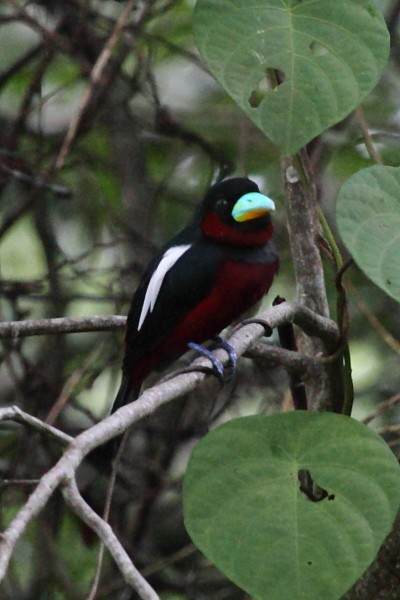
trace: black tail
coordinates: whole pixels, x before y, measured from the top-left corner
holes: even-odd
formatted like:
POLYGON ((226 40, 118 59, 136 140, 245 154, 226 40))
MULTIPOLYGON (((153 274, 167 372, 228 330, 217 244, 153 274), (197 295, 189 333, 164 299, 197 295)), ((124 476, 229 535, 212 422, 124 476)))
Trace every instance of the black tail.
POLYGON ((123 375, 119 389, 111 409, 111 413, 113 413, 120 408, 125 405, 137 399, 140 390, 135 389, 135 387, 129 378, 125 375, 123 375))
MULTIPOLYGON (((97 469, 102 472, 109 472, 111 469, 112 463, 118 451, 122 438, 122 434, 92 451, 88 456, 89 461, 96 466, 97 469)), ((123 375, 120 387, 117 394, 111 409, 111 414, 123 406, 137 399, 139 392, 131 382, 127 376, 123 375)))

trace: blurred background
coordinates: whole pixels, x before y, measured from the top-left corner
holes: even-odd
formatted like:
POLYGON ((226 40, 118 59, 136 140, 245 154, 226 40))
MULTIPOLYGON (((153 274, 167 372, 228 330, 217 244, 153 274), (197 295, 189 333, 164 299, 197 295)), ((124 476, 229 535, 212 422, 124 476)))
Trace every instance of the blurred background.
MULTIPOLYGON (((264 304, 268 306, 277 294, 291 300, 296 294, 285 222, 284 197, 278 152, 233 103, 204 69, 193 39, 191 19, 194 2, 187 0, 137 1, 99 79, 90 85, 90 74, 127 3, 123 2, 84 0, 2 1, 0 9, 0 312, 1 321, 55 317, 125 314, 143 269, 154 252, 185 224, 211 183, 222 174, 249 176, 276 202, 275 238, 281 257, 281 270, 264 304), (83 104, 89 88, 90 102, 83 104)), ((236 378, 221 390, 212 380, 191 395, 170 404, 134 429, 124 456, 115 489, 110 521, 142 572, 165 599, 246 598, 195 550, 184 529, 181 512, 181 481, 190 452, 199 437, 222 420, 248 414, 275 412, 292 407, 285 370, 262 359, 241 359, 236 378)), ((2 341, 0 352, 0 406, 16 404, 26 411, 74 435, 106 415, 119 383, 122 355, 123 331, 35 336, 2 341)), ((383 434, 395 452, 399 452, 400 317, 397 303, 366 279, 356 266, 349 268, 347 281, 351 316, 350 339, 356 400, 354 414, 383 434)), ((363 140, 359 119, 364 117, 384 164, 400 165, 400 84, 399 1, 378 2, 392 35, 392 54, 381 82, 363 105, 363 113, 351 116, 309 144, 308 151, 318 187, 319 200, 334 231, 334 198, 342 182, 355 172, 372 164, 363 140)), ((0 587, 2 599, 76 599, 88 597, 97 563, 98 542, 82 530, 57 493, 17 547, 7 580, 0 587)), ((61 456, 58 444, 22 426, 4 425, 0 434, 0 524, 3 529, 28 496, 38 478, 61 456)), ((86 498, 99 513, 103 511, 108 479, 87 463, 81 467, 78 480, 86 498)), ((107 555, 94 598, 135 598, 107 555)), ((333 316, 335 304, 334 267, 324 255, 326 283, 333 316)), ((267 343, 278 343, 275 335, 267 343)))

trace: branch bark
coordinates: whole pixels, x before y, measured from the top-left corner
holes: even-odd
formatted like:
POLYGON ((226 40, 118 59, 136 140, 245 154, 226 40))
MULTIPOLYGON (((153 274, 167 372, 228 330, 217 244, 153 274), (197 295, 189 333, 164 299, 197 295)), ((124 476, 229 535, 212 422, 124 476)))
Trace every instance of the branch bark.
POLYGON ((62 486, 62 491, 65 501, 70 507, 88 526, 92 528, 107 547, 114 559, 124 577, 126 582, 136 591, 143 600, 159 600, 159 596, 139 572, 134 565, 122 545, 119 541, 110 525, 99 516, 85 501, 80 494, 75 478, 74 477, 62 486))
POLYGON ((0 339, 16 339, 22 337, 51 334, 92 332, 97 331, 108 331, 123 330, 126 323, 126 316, 96 316, 73 318, 54 318, 34 320, 25 320, 0 323, 0 339))
MULTIPOLYGON (((282 164, 287 201, 287 220, 292 257, 296 279, 297 301, 323 317, 329 317, 329 311, 326 293, 322 261, 316 241, 319 227, 316 210, 317 202, 316 193, 305 152, 299 157, 289 157, 283 160, 282 164)), ((343 388, 342 357, 340 356, 332 364, 320 365, 318 375, 305 380, 308 400, 311 408, 315 410, 335 410, 335 406, 341 406, 344 392, 343 388)), ((325 351, 319 338, 301 336, 299 340, 299 349, 312 356, 318 356, 325 351)))
POLYGON ((65 446, 73 442, 74 438, 63 432, 62 431, 23 411, 18 406, 11 406, 0 409, 0 421, 12 421, 29 426, 37 431, 54 439, 65 446))

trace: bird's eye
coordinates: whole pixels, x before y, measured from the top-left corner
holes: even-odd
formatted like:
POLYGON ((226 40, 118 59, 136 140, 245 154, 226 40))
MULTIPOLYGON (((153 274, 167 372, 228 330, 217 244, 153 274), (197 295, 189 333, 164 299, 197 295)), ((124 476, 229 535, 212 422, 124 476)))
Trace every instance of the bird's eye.
POLYGON ((223 208, 227 206, 228 202, 226 199, 222 198, 221 198, 217 200, 216 205, 217 208, 223 208))

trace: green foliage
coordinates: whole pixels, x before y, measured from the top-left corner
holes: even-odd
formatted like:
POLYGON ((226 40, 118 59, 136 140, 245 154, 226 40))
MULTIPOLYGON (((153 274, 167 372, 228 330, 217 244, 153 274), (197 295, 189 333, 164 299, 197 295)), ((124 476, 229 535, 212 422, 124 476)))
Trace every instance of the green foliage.
MULTIPOLYGON (((148 2, 144 22, 124 30, 98 86, 89 76, 126 3, 55 3, 35 0, 28 6, 30 18, 25 24, 19 5, 0 7, 0 186, 3 233, 0 237, 0 311, 3 320, 127 313, 128 303, 147 262, 159 245, 175 233, 186 221, 224 160, 233 161, 235 175, 249 174, 278 204, 273 223, 282 266, 264 306, 277 294, 293 299, 295 283, 287 239, 279 155, 295 151, 319 133, 325 133, 307 148, 329 222, 336 190, 348 176, 338 201, 338 224, 347 246, 368 277, 398 299, 398 174, 382 167, 352 174, 370 165, 356 118, 337 123, 365 98, 363 109, 385 164, 400 164, 398 121, 398 35, 392 38, 392 60, 374 92, 366 97, 380 77, 388 52, 388 33, 375 5, 400 18, 398 1, 336 0, 198 0, 195 12, 195 32, 201 52, 222 89, 206 74, 192 45, 192 0, 148 2), (90 89, 94 94, 61 169, 53 167, 72 120, 78 116, 83 94, 90 89), (60 197, 43 185, 43 180, 69 187, 70 198, 60 197), (155 123, 160 104, 167 113, 170 126, 160 130, 155 123), (381 205, 390 208, 379 222, 376 213, 381 205)), ((271 574, 268 600, 298 600, 288 587, 296 578, 305 599, 337 597, 371 561, 389 527, 398 501, 398 471, 392 456, 380 440, 354 421, 330 415, 293 415, 241 420, 222 427, 201 443, 195 452, 185 484, 187 522, 195 542, 233 580, 261 598, 260 588, 271 574), (316 483, 336 497, 313 503, 300 493, 297 470, 307 467, 316 483), (294 541, 298 543, 299 568, 295 567, 294 541)), ((204 393, 173 402, 133 428, 128 456, 116 484, 109 522, 163 599, 243 598, 243 594, 192 547, 182 524, 179 480, 191 446, 229 395, 231 402, 223 418, 274 409, 288 396, 287 377, 282 368, 266 368, 262 362, 241 360, 234 395, 227 385, 218 398, 204 393)), ((16 404, 42 420, 66 402, 54 425, 74 435, 90 424, 114 396, 122 355, 122 333, 101 332, 7 340, 1 345, 1 405, 16 404)), ((78 519, 72 518, 60 497, 44 509, 16 549, 6 583, 0 585, 1 598, 85 598, 95 573, 96 548, 81 544, 78 519)), ((350 295, 351 333, 357 417, 375 410, 379 418, 372 422, 397 452, 399 447, 397 405, 389 401, 399 392, 398 358, 362 316, 350 295), (390 409, 376 407, 383 400, 390 409)), ((52 441, 16 424, 0 434, 2 478, 26 480, 26 484, 1 484, 2 530, 27 497, 35 480, 52 466, 60 453, 52 441)), ((400 331, 395 302, 354 267, 345 272, 368 309, 394 336, 400 331)), ((78 482, 90 504, 102 515, 106 481, 83 466, 78 482)), ((128 589, 107 557, 97 597, 125 598, 128 589)), ((336 303, 335 272, 327 259, 325 273, 332 314, 336 303)))
POLYGON ((369 278, 396 300, 400 301, 400 168, 377 165, 358 172, 348 179, 341 188, 337 200, 337 222, 340 233, 344 241, 357 263, 369 278))
POLYGON ((45 265, 43 251, 37 238, 33 226, 32 221, 29 217, 21 218, 0 241, 0 251, 2 260, 1 269, 1 276, 14 280, 24 280, 32 278, 39 278, 43 276, 45 272, 45 265), (25 241, 21 245, 21 239, 25 241))
POLYGON ((230 578, 258 600, 291 600, 337 600, 365 570, 374 558, 379 547, 390 530, 400 502, 400 470, 396 459, 382 439, 365 426, 350 418, 328 413, 294 412, 269 416, 253 416, 229 422, 209 434, 198 444, 191 458, 184 484, 185 524, 197 546, 230 578), (315 483, 329 495, 320 501, 313 501, 300 491, 298 472, 307 469, 315 483))
POLYGON ((194 16, 194 25, 198 46, 209 69, 224 88, 247 115, 280 149, 283 155, 293 154, 328 127, 341 120, 367 96, 379 80, 388 55, 389 37, 383 18, 370 0, 240 0, 198 0, 194 16), (271 70, 280 71, 283 82, 270 86, 271 70))
MULTIPOLYGON (((400 472, 396 460, 381 439, 359 423, 341 416, 298 413, 244 419, 229 423, 207 436, 194 451, 185 480, 184 493, 186 524, 194 542, 226 575, 257 599, 306 598, 336 600, 357 580, 372 561, 392 525, 400 500, 400 472), (310 473, 313 481, 330 495, 314 503, 300 492, 299 473, 310 473)), ((277 145, 283 155, 293 154, 328 127, 346 117, 372 90, 381 76, 389 51, 389 36, 383 17, 369 0, 267 0, 263 2, 239 0, 197 0, 194 18, 195 33, 199 48, 210 71, 247 116, 277 145)), ((345 242, 364 272, 394 298, 400 299, 399 244, 399 169, 374 167, 352 176, 342 189, 338 201, 338 226, 345 242)), ((361 167, 366 164, 351 144, 349 149, 361 167)))
POLYGON ((62 552, 61 559, 70 573, 72 578, 83 594, 89 587, 91 583, 93 570, 95 569, 98 551, 98 544, 92 544, 88 545, 83 542, 81 533, 82 525, 73 515, 66 513, 61 524, 60 533, 60 537, 62 552), (73 545, 70 543, 72 538, 74 541, 73 545))

